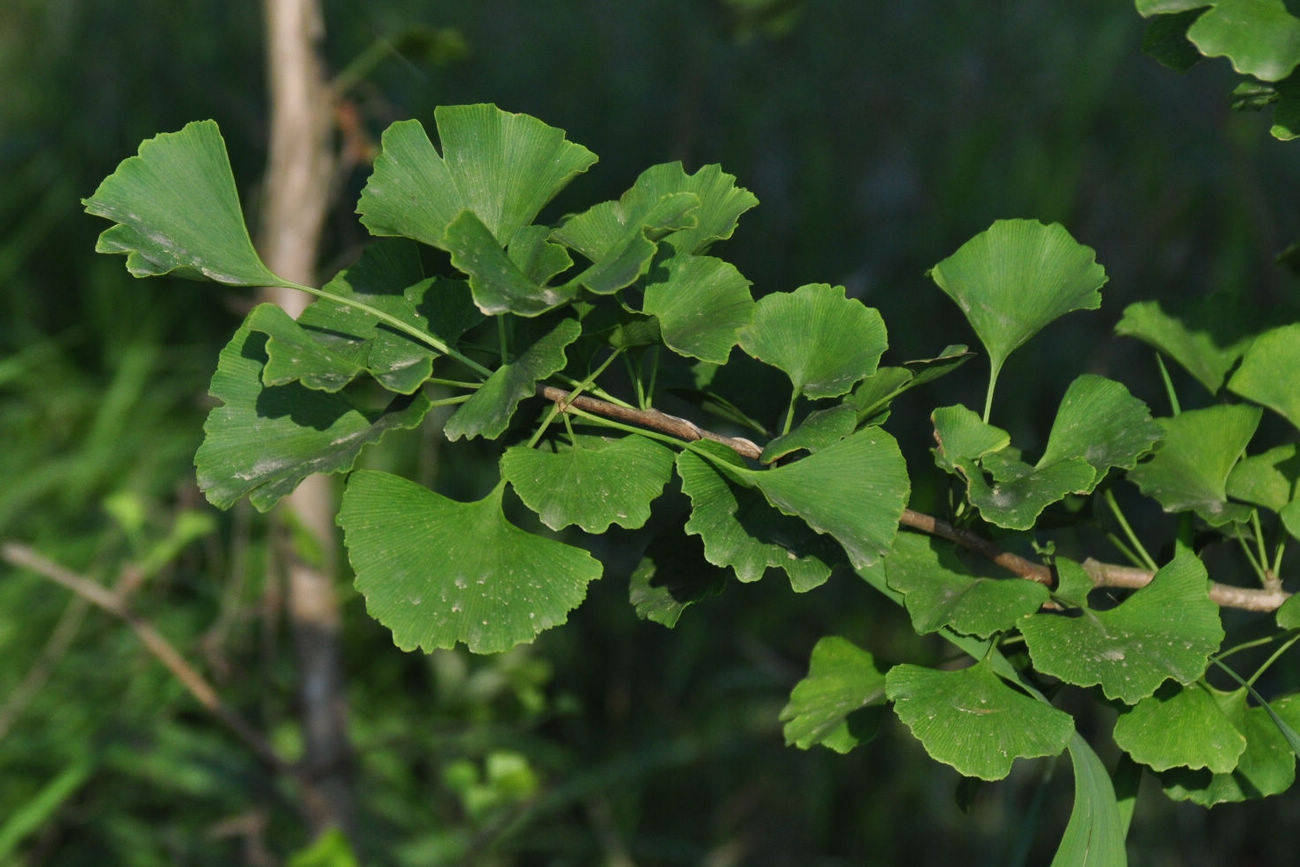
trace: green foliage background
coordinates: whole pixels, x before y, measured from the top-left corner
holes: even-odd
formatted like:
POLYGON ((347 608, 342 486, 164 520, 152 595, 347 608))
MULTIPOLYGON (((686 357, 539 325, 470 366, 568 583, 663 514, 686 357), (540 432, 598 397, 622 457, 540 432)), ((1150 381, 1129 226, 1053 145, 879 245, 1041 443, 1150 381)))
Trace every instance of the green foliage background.
MULTIPOLYGON (((1123 379, 1154 408, 1164 401, 1148 349, 1109 335, 1126 303, 1156 297, 1174 308, 1215 291, 1248 310, 1294 309, 1298 283, 1271 258, 1300 233, 1295 148, 1269 138, 1267 116, 1227 112, 1231 75, 1219 62, 1176 76, 1139 53, 1143 24, 1128 4, 1030 2, 999 10, 933 2, 782 4, 770 19, 745 2, 412 3, 326 2, 329 60, 337 69, 381 39, 401 48, 355 91, 371 135, 402 116, 429 119, 436 104, 487 101, 542 117, 603 156, 554 208, 616 196, 647 163, 720 163, 760 197, 727 252, 760 293, 810 282, 837 282, 884 314, 898 358, 922 357, 969 336, 959 312, 925 279, 924 270, 994 218, 1024 215, 1065 222, 1111 273, 1102 312, 1071 317, 1009 362, 999 394, 999 421, 1025 446, 1044 442, 1059 395, 1078 368, 1123 379), (413 25, 446 28, 426 51, 402 35, 413 25)), ((1021 768, 1007 785, 954 795, 957 775, 934 766, 901 726, 889 724, 873 747, 844 756, 783 748, 776 718, 817 637, 831 631, 903 653, 917 642, 903 616, 856 581, 837 580, 794 602, 779 581, 729 587, 724 596, 686 612, 674 633, 632 618, 621 581, 604 579, 565 628, 501 657, 403 655, 346 591, 347 662, 367 863, 459 863, 469 846, 506 862, 589 863, 624 853, 638 863, 1005 863, 1025 846, 1036 864, 1054 843, 1026 820, 1059 829, 1070 806, 1064 762, 1046 789, 1021 768)), ((22 540, 99 579, 112 582, 127 562, 165 562, 138 593, 137 605, 285 748, 293 750, 293 663, 268 568, 267 528, 243 506, 217 518, 194 489, 192 468, 213 360, 248 305, 248 296, 171 280, 136 281, 92 248, 100 227, 76 203, 145 137, 209 115, 222 123, 238 179, 260 176, 266 126, 259 18, 255 4, 10 0, 0 17, 0 439, 0 538, 22 540), (176 553, 163 544, 185 513, 211 515, 213 529, 176 553)), ((246 755, 204 716, 119 625, 90 612, 0 747, 0 861, 19 850, 35 863, 231 863, 258 841, 280 858, 308 843, 296 819, 246 755), (20 849, 5 849, 15 818, 28 818, 20 849)), ((1295 795, 1207 812, 1143 797, 1129 849, 1137 863, 1283 863, 1295 795)), ((17 692, 70 603, 63 590, 0 570, 0 705, 17 692)), ((394 439, 377 464, 416 472, 477 497, 485 481, 474 465, 438 466, 437 440, 417 433, 394 439)), ((328 271, 352 257, 365 234, 350 211, 366 172, 349 175, 329 225, 328 271)), ((903 399, 915 407, 980 400, 980 378, 955 376, 903 399)), ((910 459, 926 453, 929 430, 896 431, 910 459)), ((1267 679, 1294 691, 1300 672, 1279 664, 1267 679)), ((257 189, 240 191, 255 225, 257 189)))

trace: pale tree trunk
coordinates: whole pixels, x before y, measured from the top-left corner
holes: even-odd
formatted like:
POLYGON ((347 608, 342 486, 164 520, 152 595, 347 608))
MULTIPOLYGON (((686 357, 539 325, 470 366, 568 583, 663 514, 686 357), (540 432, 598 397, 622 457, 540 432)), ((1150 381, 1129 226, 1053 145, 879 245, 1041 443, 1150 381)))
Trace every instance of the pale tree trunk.
MULTIPOLYGON (((286 279, 313 286, 323 226, 330 199, 335 160, 332 139, 332 101, 317 48, 324 32, 319 0, 264 0, 270 107, 270 144, 259 235, 260 251, 270 269, 286 279)), ((332 827, 352 830, 354 803, 350 769, 351 761, 339 636, 340 616, 334 581, 334 501, 328 478, 317 474, 306 479, 281 505, 289 527, 287 551, 287 608, 299 671, 299 701, 304 748, 304 769, 310 782, 303 794, 309 820, 316 832, 332 827)), ((267 289, 264 296, 296 316, 310 299, 298 290, 267 289)))

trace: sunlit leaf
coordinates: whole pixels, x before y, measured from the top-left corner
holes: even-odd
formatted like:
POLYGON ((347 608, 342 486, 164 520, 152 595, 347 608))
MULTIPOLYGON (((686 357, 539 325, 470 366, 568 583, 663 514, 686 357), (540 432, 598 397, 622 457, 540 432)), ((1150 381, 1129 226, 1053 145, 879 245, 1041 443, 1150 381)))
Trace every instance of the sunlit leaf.
POLYGON ((562 369, 566 363, 566 348, 580 337, 581 328, 575 319, 563 319, 554 328, 538 339, 513 361, 498 368, 444 424, 444 434, 450 440, 478 437, 496 438, 505 431, 520 401, 534 394, 538 382, 562 369))
POLYGON ((126 158, 83 203, 87 212, 118 224, 101 233, 95 251, 126 254, 127 269, 136 277, 174 273, 180 276, 234 285, 263 286, 285 283, 265 266, 255 251, 246 227, 223 138, 214 120, 191 122, 177 132, 160 134, 141 143, 137 156, 126 158))
POLYGON ((899 717, 935 760, 952 766, 962 775, 992 781, 1006 777, 1015 759, 1058 755, 1065 748, 1074 730, 1071 716, 1012 688, 994 673, 987 660, 957 671, 941 671, 908 664, 896 665, 886 676, 887 695, 899 717))
MULTIPOLYGON (((1122 712, 1114 727, 1114 739, 1117 745, 1139 762, 1157 771, 1178 767, 1193 769, 1207 768, 1216 775, 1232 772, 1246 747, 1246 740, 1220 706, 1223 697, 1211 693, 1211 688, 1198 683, 1187 686, 1167 686, 1122 712)), ((1240 693, 1244 704, 1244 689, 1240 693)))
POLYGON ((535 284, 545 284, 572 265, 573 261, 568 252, 563 246, 550 241, 551 228, 545 226, 527 225, 516 231, 507 248, 507 255, 510 260, 528 280, 535 284))
POLYGON ((1185 411, 1176 416, 1157 420, 1164 431, 1164 439, 1152 458, 1129 472, 1128 477, 1147 495, 1157 500, 1167 513, 1194 510, 1210 524, 1219 525, 1244 518, 1248 513, 1244 506, 1227 503, 1227 478, 1253 436, 1262 414, 1258 408, 1242 405, 1218 405, 1202 409, 1185 411))
POLYGON ((506 450, 500 461, 501 474, 528 507, 538 514, 544 524, 555 530, 575 524, 588 533, 603 533, 613 524, 627 528, 641 527, 650 516, 650 505, 662 492, 672 473, 673 455, 671 450, 645 437, 632 435, 613 440, 579 435, 572 445, 553 451, 519 445, 506 450))
POLYGON ((1154 15, 1175 14, 1207 7, 1215 0, 1135 0, 1136 11, 1143 17, 1149 17, 1154 15))
POLYGON ((769 463, 800 450, 815 451, 830 445, 850 435, 857 425, 857 414, 851 405, 842 404, 811 413, 797 426, 787 434, 774 438, 766 444, 760 457, 761 463, 769 463))
POLYGON ((498 652, 534 638, 540 631, 563 622, 584 597, 588 583, 600 577, 601 565, 585 551, 522 530, 507 522, 502 511, 503 483, 484 499, 467 503, 453 501, 415 483, 389 474, 361 469, 350 476, 338 517, 359 591, 365 596, 368 613, 392 631, 395 644, 403 650, 449 648, 460 642, 476 653, 498 652))
POLYGON ((964 406, 956 405, 936 408, 931 414, 936 444, 934 452, 937 465, 949 472, 955 472, 960 463, 969 459, 978 459, 1003 449, 1010 445, 1010 435, 1004 430, 982 421, 977 413, 964 406))
POLYGON ((1020 618, 1037 610, 1049 599, 1049 590, 1042 584, 1015 578, 988 578, 978 574, 958 557, 951 544, 921 534, 900 532, 889 555, 884 562, 889 585, 902 593, 913 627, 918 634, 934 632, 946 626, 960 633, 986 637, 996 632, 1012 628, 1020 618))
POLYGON ((1061 401, 1043 455, 1035 466, 1040 469, 1058 462, 1081 457, 1094 468, 1096 475, 1088 491, 1098 484, 1110 468, 1132 469, 1140 457, 1147 453, 1161 436, 1161 429, 1153 420, 1147 407, 1118 382, 1094 375, 1083 375, 1073 381, 1061 401))
POLYGON ((1300 628, 1300 595, 1292 595, 1279 607, 1275 615, 1276 622, 1281 629, 1287 630, 1300 628))
POLYGON ((1227 478, 1226 491, 1230 497, 1267 508, 1275 512, 1280 512, 1300 494, 1300 448, 1293 442, 1267 450, 1260 454, 1243 458, 1235 465, 1227 478))
POLYGON ((1214 0, 1213 5, 1188 29, 1187 37, 1205 55, 1211 57, 1227 56, 1235 71, 1252 76, 1263 81, 1278 81, 1288 76, 1300 63, 1300 20, 1291 14, 1282 0, 1214 0))
POLYGON ((706 460, 686 450, 677 456, 677 467, 683 490, 691 499, 692 513, 685 526, 686 533, 701 537, 706 560, 718 566, 731 567, 740 581, 751 582, 760 579, 770 567, 786 571, 795 592, 803 592, 825 583, 836 555, 834 543, 811 530, 803 522, 778 512, 757 490, 732 483, 706 460))
POLYGON ((1195 307, 1186 317, 1181 318, 1165 313, 1157 301, 1133 303, 1125 308, 1123 316, 1114 329, 1117 334, 1137 338, 1159 350, 1180 364, 1212 393, 1216 393, 1222 385, 1226 374, 1241 356, 1252 338, 1244 338, 1238 333, 1231 316, 1225 316, 1222 302, 1195 307))
POLYGON ((504 112, 490 104, 438 107, 434 113, 443 153, 438 154, 421 124, 415 120, 400 121, 390 125, 381 138, 381 151, 357 206, 362 222, 373 235, 400 235, 445 249, 446 230, 463 210, 473 213, 503 249, 573 177, 596 163, 596 156, 582 146, 566 141, 564 132, 529 116, 504 112))
POLYGON ((782 370, 790 377, 796 393, 815 399, 834 397, 848 393, 856 383, 875 370, 880 357, 888 345, 885 325, 878 311, 846 297, 844 288, 821 284, 807 284, 793 291, 769 294, 758 301, 749 324, 740 334, 740 346, 750 355, 782 370))
POLYGON ((786 744, 806 750, 818 743, 841 754, 866 741, 873 732, 860 730, 851 719, 852 715, 869 706, 883 704, 885 700, 885 671, 870 654, 840 636, 827 636, 820 639, 812 650, 808 675, 792 688, 789 701, 780 714, 786 744))
POLYGON ((929 273, 941 289, 958 304, 988 352, 994 377, 1012 352, 1053 320, 1071 311, 1100 307, 1100 287, 1108 280, 1104 270, 1095 260, 1095 251, 1080 244, 1059 224, 1045 225, 1035 220, 1000 220, 962 245, 956 252, 933 267, 929 273))
POLYGON ((643 310, 659 319, 664 344, 679 354, 724 365, 738 340, 742 328, 749 323, 754 307, 748 281, 730 264, 717 258, 681 255, 668 260, 662 273, 653 272, 645 291, 643 310))
POLYGON ((1124 840, 1126 824, 1122 816, 1111 779, 1096 753, 1077 732, 1072 732, 1068 745, 1075 785, 1074 801, 1069 820, 1057 850, 1051 863, 1052 867, 1123 867, 1127 862, 1124 840))
MULTIPOLYGON (((1215 690, 1213 694, 1222 714, 1245 739, 1245 748, 1233 769, 1225 773, 1213 773, 1209 770, 1176 769, 1162 773, 1158 777, 1166 795, 1175 800, 1187 800, 1206 807, 1221 803, 1237 802, 1279 794, 1289 789, 1294 781, 1296 756, 1264 707, 1247 707, 1247 691, 1243 688, 1230 693, 1215 690)), ((1294 726, 1300 726, 1300 696, 1290 695, 1269 703, 1279 716, 1294 726)))
POLYGON ((472 211, 463 211, 446 226, 441 245, 450 252, 452 264, 466 275, 477 307, 486 315, 509 313, 524 316, 536 316, 573 298, 574 290, 566 287, 550 287, 532 280, 498 243, 487 226, 472 211))
POLYGON ((687 176, 679 163, 671 163, 653 167, 647 171, 662 173, 665 177, 657 182, 671 188, 695 194, 700 199, 700 206, 691 214, 695 219, 694 225, 671 233, 662 240, 678 254, 702 254, 716 241, 725 240, 731 237, 741 215, 758 204, 757 198, 749 191, 735 185, 735 176, 724 172, 718 164, 707 165, 687 176))
POLYGON ((1206 569, 1197 557, 1181 548, 1172 561, 1157 572, 1149 585, 1138 590, 1113 609, 1101 611, 1085 608, 1081 617, 1070 617, 1049 613, 1037 613, 1019 622, 1036 669, 1077 686, 1100 685, 1105 696, 1132 704, 1152 694, 1168 678, 1187 685, 1200 677, 1207 667, 1209 655, 1218 649, 1224 635, 1217 606, 1209 599, 1206 569))
POLYGON ((1257 337, 1245 353, 1241 363, 1228 382, 1228 389, 1247 399, 1272 409, 1290 421, 1293 426, 1300 429, 1300 365, 1300 322, 1271 330, 1257 337))
MULTIPOLYGON (((247 320, 220 354, 209 392, 223 404, 211 410, 204 425, 205 438, 195 457, 199 486, 213 505, 225 509, 247 494, 255 507, 264 512, 289 493, 307 476, 319 472, 337 472, 350 470, 364 447, 382 438, 389 430, 417 427, 431 405, 422 395, 395 400, 388 410, 363 412, 339 396, 293 384, 266 388, 262 381, 267 336, 251 331, 247 320)), ((256 307, 248 319, 257 317, 256 307)))

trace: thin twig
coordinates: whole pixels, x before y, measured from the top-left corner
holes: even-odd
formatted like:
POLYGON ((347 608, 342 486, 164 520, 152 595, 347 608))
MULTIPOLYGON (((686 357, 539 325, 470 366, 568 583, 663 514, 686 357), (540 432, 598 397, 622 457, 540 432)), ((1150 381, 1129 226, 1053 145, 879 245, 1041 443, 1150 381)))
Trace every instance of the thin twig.
POLYGON ((294 772, 294 767, 277 753, 267 740, 220 698, 213 686, 149 623, 130 610, 120 596, 101 585, 73 572, 46 558, 27 546, 15 543, 5 543, 0 549, 0 556, 10 564, 33 571, 73 592, 83 599, 123 621, 136 635, 148 651, 166 667, 200 704, 242 740, 265 765, 278 772, 294 772))
MULTIPOLYGON (((627 422, 674 436, 686 441, 708 440, 726 445, 744 457, 757 460, 763 449, 748 439, 721 435, 701 428, 690 421, 655 410, 642 410, 616 405, 584 394, 568 401, 569 391, 553 386, 538 386, 537 394, 556 403, 562 411, 570 405, 591 413, 627 422)), ((1053 580, 1050 568, 998 547, 995 543, 969 531, 957 528, 935 517, 906 508, 900 518, 899 525, 949 540, 988 559, 1019 577, 1052 586, 1053 580)), ((1276 610, 1292 595, 1278 587, 1261 589, 1247 588, 1210 582, 1209 598, 1222 607, 1265 612, 1276 610)), ((1082 565, 1096 586, 1135 589, 1146 586, 1154 577, 1155 571, 1103 562, 1088 557, 1082 565)))

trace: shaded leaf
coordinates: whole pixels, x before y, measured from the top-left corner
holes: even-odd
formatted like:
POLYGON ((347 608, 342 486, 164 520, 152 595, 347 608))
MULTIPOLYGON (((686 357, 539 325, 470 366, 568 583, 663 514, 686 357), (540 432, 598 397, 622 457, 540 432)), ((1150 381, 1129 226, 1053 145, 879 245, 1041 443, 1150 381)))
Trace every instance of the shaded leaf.
POLYGON ((1194 511, 1211 524, 1218 526, 1234 520, 1242 520, 1249 513, 1245 507, 1227 503, 1226 479, 1253 436, 1262 414, 1258 408, 1241 405, 1219 405, 1202 409, 1185 411, 1176 416, 1157 420, 1165 432, 1163 441, 1152 458, 1129 472, 1128 477, 1147 495, 1157 500, 1167 512, 1194 511))
POLYGON ((495 239, 497 248, 505 247, 572 178, 596 163, 596 156, 580 145, 566 141, 564 132, 527 115, 508 113, 488 104, 437 107, 434 117, 444 153, 438 154, 421 124, 415 120, 395 122, 382 135, 380 153, 357 205, 361 221, 373 235, 401 235, 445 250, 445 231, 462 211, 470 211, 495 239))
POLYGON ((243 216, 224 142, 216 122, 208 120, 189 123, 178 132, 160 134, 141 143, 137 155, 124 160, 83 203, 86 212, 117 223, 99 235, 96 252, 126 254, 126 268, 136 277, 168 274, 234 285, 255 286, 281 285, 285 282, 266 268, 254 249, 243 216))
POLYGON ((676 458, 683 491, 691 498, 692 511, 684 531, 703 540, 705 559, 718 566, 731 567, 741 582, 758 581, 770 567, 786 571, 795 592, 805 592, 825 582, 831 571, 830 563, 836 558, 834 543, 815 533, 800 521, 780 513, 757 491, 733 484, 708 461, 689 451, 683 451, 676 458))
MULTIPOLYGON (((1211 688, 1200 684, 1185 686, 1167 686, 1122 712, 1115 725, 1114 738, 1117 745, 1139 762, 1157 771, 1178 767, 1193 769, 1208 768, 1211 772, 1221 774, 1233 771, 1246 747, 1246 740, 1220 706, 1221 696, 1211 694, 1211 688)), ((1240 693, 1244 704, 1244 689, 1240 693)))
POLYGON ((564 287, 550 287, 532 280, 499 244, 487 226, 472 211, 463 211, 446 226, 441 245, 451 253, 451 264, 467 275, 476 306, 486 315, 512 313, 522 316, 536 316, 572 299, 575 290, 564 287))
POLYGON ((1215 0, 1135 0, 1136 11, 1143 17, 1149 17, 1155 15, 1176 14, 1209 6, 1215 0))
POLYGON ((1005 430, 983 422, 978 414, 964 406, 955 405, 936 408, 931 415, 937 447, 934 451, 937 466, 951 473, 964 461, 981 458, 1010 446, 1010 436, 1005 430))
POLYGON ((1226 492, 1230 497, 1267 508, 1275 512, 1280 512, 1300 494, 1300 451, 1295 443, 1290 443, 1267 450, 1260 454, 1243 458, 1234 466, 1227 479, 1226 492))
POLYGON ((1228 382, 1228 389, 1247 399, 1272 409, 1287 419, 1295 428, 1300 429, 1300 370, 1300 322, 1268 331, 1258 336, 1245 353, 1241 363, 1228 382))
POLYGON ((958 304, 988 352, 994 377, 1012 352, 1048 324, 1065 313, 1080 309, 1096 309, 1101 303, 1100 288, 1107 280, 1104 269, 1095 260, 1095 251, 1078 243, 1060 224, 1044 225, 1036 220, 996 220, 991 227, 963 244, 956 252, 933 267, 929 273, 939 287, 958 304))
POLYGON ((703 542, 696 536, 684 534, 680 522, 654 538, 630 578, 629 599, 638 617, 656 622, 670 629, 674 627, 684 610, 696 602, 722 592, 727 580, 727 572, 705 560, 703 542))
POLYGON ((1153 693, 1168 678, 1188 685, 1204 673, 1210 654, 1216 651, 1224 636, 1217 607, 1208 597, 1208 577, 1202 563, 1190 552, 1181 548, 1172 561, 1157 572, 1152 581, 1111 610, 1101 611, 1086 608, 1078 618, 1038 612, 1019 622, 1035 668, 1076 686, 1100 685, 1105 696, 1132 704, 1153 693))
POLYGON ((1201 52, 1187 39, 1187 30, 1201 13, 1203 9, 1193 9, 1183 12, 1156 16, 1149 22, 1143 35, 1141 47, 1143 52, 1161 64, 1178 72, 1187 72, 1202 58, 1201 52))
POLYGON ((1300 62, 1300 20, 1289 13, 1282 0, 1215 0, 1214 4, 1188 28, 1187 37, 1207 57, 1227 57, 1235 71, 1266 81, 1278 81, 1289 76, 1300 62))
POLYGON ((1079 608, 1086 607, 1088 595, 1095 587, 1091 578, 1081 565, 1074 561, 1063 557, 1056 557, 1055 564, 1058 584, 1052 591, 1052 596, 1072 607, 1079 608))
POLYGON ((667 261, 662 272, 653 272, 645 291, 643 311, 658 318, 664 343, 678 354, 724 365, 737 342, 741 330, 750 320, 754 305, 749 289, 750 283, 730 264, 722 260, 703 256, 678 256, 667 261))
POLYGON ((1021 617, 1036 611, 1049 600, 1049 591, 1043 584, 1012 578, 999 579, 980 576, 958 558, 951 545, 921 534, 900 532, 895 540, 893 549, 884 562, 888 585, 901 592, 915 631, 919 634, 934 632, 946 626, 960 633, 987 637, 996 632, 1012 628, 1021 617))
POLYGON ((1085 493, 1094 489, 1110 468, 1133 469, 1139 458, 1149 452, 1162 434, 1144 403, 1131 395, 1122 384, 1099 376, 1083 375, 1073 381, 1061 401, 1043 455, 1035 466, 1040 469, 1058 462, 1081 457, 1095 469, 1095 478, 1085 493))
POLYGON ((1066 828, 1052 862, 1052 867, 1123 867, 1127 862, 1124 842, 1126 827, 1110 777, 1096 753, 1077 732, 1072 732, 1068 744, 1075 784, 1074 802, 1066 828))
POLYGON ((537 383, 563 369, 566 363, 565 350, 580 336, 581 328, 576 320, 564 319, 551 330, 538 339, 513 361, 498 368, 444 424, 444 434, 451 441, 479 436, 494 439, 505 431, 519 403, 535 393, 537 383))
POLYGON ((963 468, 968 484, 969 497, 984 519, 1004 528, 1022 530, 1032 528, 1043 509, 1072 493, 1084 493, 1089 490, 1095 476, 1094 469, 1082 458, 1073 458, 1034 468, 1002 451, 984 457, 979 464, 991 475, 992 483, 985 479, 983 473, 963 468))
POLYGON ((507 255, 510 260, 528 280, 535 284, 546 284, 554 277, 568 269, 574 263, 564 246, 550 242, 551 231, 547 226, 527 225, 516 231, 507 248, 507 255))
POLYGON ((1165 313, 1158 302, 1142 302, 1129 305, 1115 328, 1116 334, 1137 338, 1157 349, 1176 361, 1213 394, 1219 390, 1227 373, 1241 356, 1251 339, 1240 335, 1231 315, 1225 315, 1223 299, 1212 297, 1181 318, 1165 313))
MULTIPOLYGON (((199 485, 212 504, 225 510, 246 494, 257 509, 266 511, 310 474, 349 471, 364 447, 382 438, 389 430, 413 428, 419 424, 431 405, 422 395, 395 400, 387 411, 363 412, 339 396, 293 384, 273 387, 262 385, 266 336, 251 331, 247 319, 220 354, 209 392, 223 404, 211 410, 204 424, 205 437, 195 457, 199 485)), ((248 316, 256 319, 259 307, 248 316)))
POLYGON ((571 446, 554 452, 519 445, 507 449, 500 459, 501 477, 511 484, 522 501, 539 516, 544 524, 555 530, 575 524, 588 533, 602 534, 613 524, 627 528, 642 527, 650 515, 650 505, 662 492, 672 474, 673 454, 671 450, 645 437, 632 435, 613 440, 587 436, 577 437, 571 446))
POLYGON ((845 403, 810 413, 801 423, 788 433, 777 437, 767 443, 760 457, 761 462, 767 464, 800 450, 816 451, 845 438, 853 432, 857 424, 857 414, 852 406, 845 403))
POLYGON ((1292 595, 1276 611, 1275 618, 1279 627, 1285 630, 1300 628, 1300 596, 1292 595))
POLYGON ((821 284, 807 284, 791 292, 769 294, 758 301, 749 324, 740 333, 740 346, 750 355, 782 370, 790 377, 796 393, 815 399, 835 397, 848 393, 857 382, 875 370, 880 357, 888 346, 885 325, 878 311, 846 297, 844 288, 821 284))
POLYGON ((820 639, 812 650, 808 675, 792 688, 789 701, 780 713, 786 745, 807 749, 818 743, 842 755, 869 738, 849 721, 852 714, 872 705, 884 704, 885 698, 885 672, 870 654, 840 636, 827 636, 820 639))
POLYGON ((362 470, 350 476, 338 517, 359 591, 365 596, 368 613, 392 631, 395 644, 403 650, 449 648, 461 641, 476 654, 498 652, 534 638, 540 631, 563 622, 584 597, 588 583, 600 577, 601 565, 585 551, 522 530, 507 522, 502 511, 503 483, 482 500, 466 503, 453 501, 415 483, 386 473, 362 470))
POLYGON ((1057 755, 1065 748, 1074 730, 1071 716, 1012 688, 994 673, 987 660, 957 671, 940 671, 909 664, 896 665, 886 676, 887 697, 893 702, 897 715, 935 760, 951 766, 964 775, 992 781, 1006 777, 1015 759, 1057 755))

